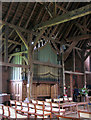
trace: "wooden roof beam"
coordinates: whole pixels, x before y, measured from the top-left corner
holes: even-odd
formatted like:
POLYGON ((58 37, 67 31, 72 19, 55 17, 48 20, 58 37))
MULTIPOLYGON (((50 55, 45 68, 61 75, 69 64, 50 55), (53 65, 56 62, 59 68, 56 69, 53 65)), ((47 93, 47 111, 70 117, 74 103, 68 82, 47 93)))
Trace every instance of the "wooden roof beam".
POLYGON ((88 5, 87 5, 83 7, 76 9, 72 11, 70 11, 66 13, 63 15, 57 16, 59 17, 54 18, 51 20, 49 20, 43 23, 41 23, 35 26, 35 29, 40 29, 52 26, 62 23, 75 19, 80 18, 78 17, 82 17, 86 15, 91 14, 91 4, 90 4, 88 5))
POLYGON ((28 44, 26 40, 22 34, 19 30, 20 29, 15 29, 18 35, 28 50, 28 44))
POLYGON ((9 57, 13 56, 22 55, 24 53, 28 53, 28 51, 22 51, 20 52, 14 53, 9 55, 9 57))
POLYGON ((87 35, 86 37, 80 37, 82 36, 77 37, 73 37, 73 40, 71 41, 73 41, 68 49, 65 51, 64 56, 64 61, 65 61, 71 52, 73 48, 74 47, 75 47, 80 40, 83 40, 91 38, 91 35, 87 35))
MULTIPOLYGON (((18 45, 23 45, 23 44, 13 40, 8 39, 8 42, 18 45)), ((2 40, 5 40, 5 38, 2 38, 2 40)))
POLYGON ((9 14, 13 5, 13 2, 11 2, 10 5, 8 12, 7 12, 5 17, 5 21, 7 21, 9 14))
POLYGON ((36 1, 33 9, 27 21, 26 22, 25 28, 27 28, 27 27, 32 16, 37 5, 37 3, 36 1))
POLYGON ((43 3, 43 5, 51 18, 53 18, 53 16, 50 9, 47 7, 45 3, 43 3))
POLYGON ((91 34, 87 34, 85 35, 81 35, 69 38, 66 38, 67 42, 77 41, 82 40, 83 40, 91 38, 91 34))

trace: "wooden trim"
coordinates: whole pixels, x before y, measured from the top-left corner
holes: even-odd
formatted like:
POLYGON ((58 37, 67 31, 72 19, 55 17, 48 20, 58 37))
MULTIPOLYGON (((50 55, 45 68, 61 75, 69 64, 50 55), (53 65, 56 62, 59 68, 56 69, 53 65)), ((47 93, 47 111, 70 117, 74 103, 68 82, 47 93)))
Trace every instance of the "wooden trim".
POLYGON ((65 74, 69 74, 80 75, 84 75, 84 73, 76 72, 69 71, 65 71, 65 74))

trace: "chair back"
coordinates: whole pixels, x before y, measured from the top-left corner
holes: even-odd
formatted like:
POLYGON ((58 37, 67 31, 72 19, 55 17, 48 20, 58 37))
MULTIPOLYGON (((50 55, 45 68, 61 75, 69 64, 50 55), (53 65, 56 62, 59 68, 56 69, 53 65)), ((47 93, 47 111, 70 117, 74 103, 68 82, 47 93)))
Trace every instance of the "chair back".
POLYGON ((9 107, 10 117, 11 118, 17 118, 16 110, 12 107, 9 107))
POLYGON ((52 102, 52 99, 45 99, 46 102, 52 102))
POLYGON ((3 108, 4 114, 3 112, 4 116, 10 117, 9 116, 9 107, 7 106, 3 106, 3 108))

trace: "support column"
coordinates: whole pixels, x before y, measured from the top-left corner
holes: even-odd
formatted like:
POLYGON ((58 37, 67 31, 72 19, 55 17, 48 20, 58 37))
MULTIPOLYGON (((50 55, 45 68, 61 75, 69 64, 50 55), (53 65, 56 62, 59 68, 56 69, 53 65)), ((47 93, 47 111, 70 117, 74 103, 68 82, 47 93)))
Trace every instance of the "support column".
POLYGON ((31 40, 32 42, 30 35, 28 35, 28 42, 29 40, 28 49, 28 67, 29 65, 28 70, 28 76, 27 89, 27 95, 29 102, 32 97, 32 88, 33 74, 33 68, 31 67, 33 67, 32 54, 32 44, 31 40))
POLYGON ((8 60, 8 27, 9 26, 5 25, 5 35, 4 48, 4 62, 6 62, 7 64, 8 60))
MULTIPOLYGON (((2 30, 1 28, 0 30, 0 62, 2 62, 2 30)), ((2 94, 2 66, 0 64, 0 91, 2 94)), ((2 11, 2 2, 0 2, 0 11, 2 11)), ((2 14, 0 12, 0 21, 2 18, 2 14)), ((0 25, 0 29, 2 25, 2 22, 0 25)), ((2 101, 1 100, 1 102, 2 102, 2 101)))
POLYGON ((73 99, 73 89, 72 78, 72 76, 74 75, 70 74, 70 94, 73 99))
POLYGON ((73 49, 73 72, 75 72, 75 49, 73 49))
POLYGON ((84 59, 85 50, 84 52, 83 50, 82 55, 82 71, 84 74, 84 86, 86 89, 86 79, 85 66, 85 61, 83 61, 84 59))
POLYGON ((66 94, 65 87, 65 74, 64 61, 64 52, 62 52, 62 66, 63 72, 62 70, 63 76, 62 74, 63 80, 63 94, 65 95, 66 94))

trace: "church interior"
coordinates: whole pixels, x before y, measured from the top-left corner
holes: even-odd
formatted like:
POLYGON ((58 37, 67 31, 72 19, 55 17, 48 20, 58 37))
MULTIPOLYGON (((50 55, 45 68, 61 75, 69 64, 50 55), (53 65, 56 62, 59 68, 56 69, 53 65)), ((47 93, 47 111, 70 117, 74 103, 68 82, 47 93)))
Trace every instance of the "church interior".
POLYGON ((2 11, 0 14, 0 120, 4 118, 9 119, 20 119, 18 118, 25 119, 38 119, 36 118, 45 119, 53 119, 53 118, 62 120, 63 119, 78 120, 81 118, 91 118, 91 1, 87 0, 84 2, 51 2, 50 0, 47 2, 16 2, 13 0, 10 2, 0 2, 0 11, 2 11))

